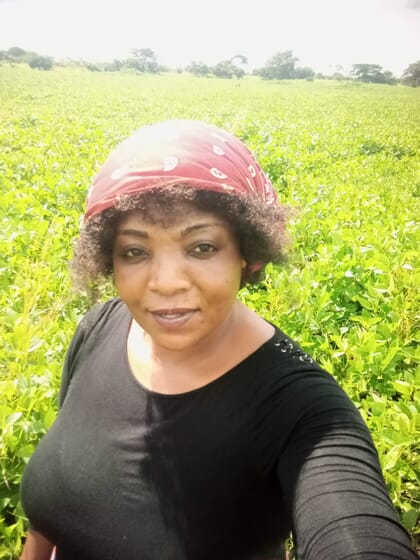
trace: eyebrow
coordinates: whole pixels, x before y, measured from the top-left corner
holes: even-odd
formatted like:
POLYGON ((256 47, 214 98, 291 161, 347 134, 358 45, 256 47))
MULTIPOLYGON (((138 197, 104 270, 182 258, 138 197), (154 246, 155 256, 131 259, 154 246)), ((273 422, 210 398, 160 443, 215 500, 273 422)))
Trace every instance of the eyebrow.
MULTIPOLYGON (((181 230, 181 236, 183 237, 189 234, 199 230, 204 229, 211 228, 224 225, 221 223, 215 222, 213 223, 205 223, 195 224, 187 227, 181 230)), ((116 232, 118 236, 131 236, 138 237, 144 239, 150 238, 148 232, 140 229, 130 228, 124 228, 116 232)))
POLYGON ((181 230, 181 235, 183 236, 188 235, 188 234, 198 230, 210 228, 219 226, 223 226, 223 224, 218 222, 214 222, 212 223, 208 223, 196 224, 188 227, 181 230))
POLYGON ((148 238, 149 236, 147 232, 140 230, 128 228, 127 228, 122 229, 117 231, 117 236, 131 236, 143 238, 148 238))

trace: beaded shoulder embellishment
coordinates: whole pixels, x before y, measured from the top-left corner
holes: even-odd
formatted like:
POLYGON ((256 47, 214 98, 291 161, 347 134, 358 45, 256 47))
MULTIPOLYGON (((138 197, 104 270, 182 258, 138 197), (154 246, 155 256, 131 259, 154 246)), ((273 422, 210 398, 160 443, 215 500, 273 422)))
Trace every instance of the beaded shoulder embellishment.
POLYGON ((280 352, 287 354, 294 358, 298 359, 299 361, 309 363, 313 363, 313 359, 307 354, 298 346, 289 339, 287 338, 283 338, 275 341, 274 346, 279 349, 280 352))

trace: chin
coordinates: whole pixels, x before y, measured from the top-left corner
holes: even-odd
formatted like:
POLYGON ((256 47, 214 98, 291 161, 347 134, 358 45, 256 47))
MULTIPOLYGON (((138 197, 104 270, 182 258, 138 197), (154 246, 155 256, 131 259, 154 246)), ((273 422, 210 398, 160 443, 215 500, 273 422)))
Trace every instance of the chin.
POLYGON ((200 343, 200 339, 193 339, 189 337, 181 336, 159 336, 151 337, 152 345, 160 347, 163 349, 178 351, 192 349, 200 343))

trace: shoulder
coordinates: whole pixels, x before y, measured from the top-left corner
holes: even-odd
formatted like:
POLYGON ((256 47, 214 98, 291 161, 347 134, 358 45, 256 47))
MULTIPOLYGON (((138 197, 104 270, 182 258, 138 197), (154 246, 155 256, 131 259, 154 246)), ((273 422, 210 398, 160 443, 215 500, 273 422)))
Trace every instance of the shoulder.
POLYGON ((113 298, 105 302, 97 304, 84 315, 77 326, 71 345, 78 347, 83 344, 84 345, 90 340, 102 335, 116 328, 123 322, 128 320, 129 313, 127 308, 120 298, 113 298))
POLYGON ((290 388, 321 384, 333 387, 338 387, 337 383, 332 375, 321 367, 310 354, 303 350, 299 344, 279 328, 275 326, 275 333, 271 339, 261 348, 261 356, 264 363, 263 381, 268 382, 273 382, 290 388))
POLYGON ((96 344, 99 338, 105 338, 114 329, 118 329, 123 322, 129 320, 129 313, 124 303, 118 298, 114 298, 110 300, 96 305, 84 315, 77 327, 74 335, 67 351, 63 369, 59 400, 61 406, 63 403, 75 371, 84 358, 96 344))
POLYGON ((72 363, 82 354, 84 349, 88 349, 96 341, 98 336, 103 336, 111 330, 117 328, 122 321, 128 321, 129 313, 124 303, 118 298, 114 298, 96 305, 83 316, 78 325, 70 344, 67 354, 66 363, 72 363))
POLYGON ((257 400, 258 406, 263 407, 273 415, 284 425, 295 426, 303 423, 316 424, 315 420, 328 423, 334 419, 343 422, 349 421, 358 425, 364 424, 360 414, 350 398, 331 374, 325 370, 307 353, 297 343, 277 327, 274 337, 264 345, 262 365, 258 372, 258 381, 257 400))
POLYGON ((128 312, 126 307, 120 298, 113 298, 107 301, 96 305, 84 315, 79 324, 78 329, 83 333, 88 334, 98 326, 106 323, 110 320, 125 316, 128 312))

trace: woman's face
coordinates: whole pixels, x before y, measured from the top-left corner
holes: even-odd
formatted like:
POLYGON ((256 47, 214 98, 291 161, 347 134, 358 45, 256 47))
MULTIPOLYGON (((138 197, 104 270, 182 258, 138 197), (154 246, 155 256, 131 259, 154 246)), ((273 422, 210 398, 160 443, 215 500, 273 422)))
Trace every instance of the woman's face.
POLYGON ((246 264, 240 254, 237 243, 228 223, 212 214, 194 209, 187 205, 181 205, 176 212, 179 219, 171 220, 170 225, 163 225, 163 220, 148 220, 138 211, 129 212, 118 225, 113 254, 113 268, 116 288, 136 321, 149 336, 155 348, 193 353, 206 347, 211 348, 213 344, 222 339, 232 324, 237 302, 236 296, 240 285, 242 271, 246 264))

